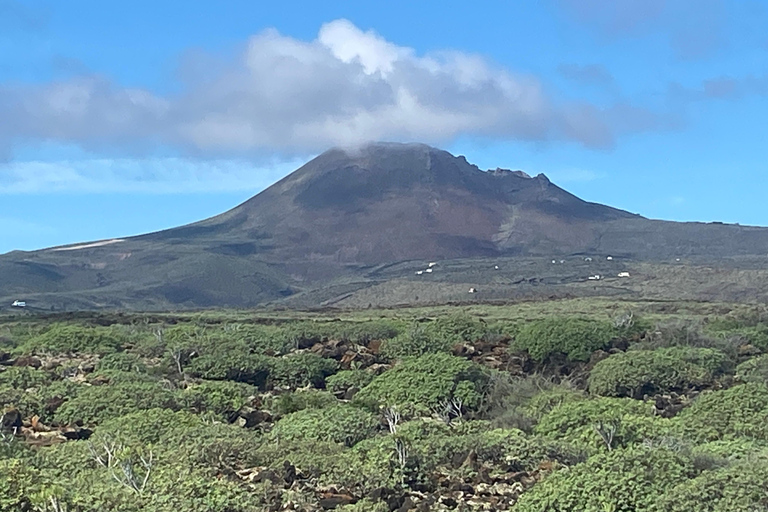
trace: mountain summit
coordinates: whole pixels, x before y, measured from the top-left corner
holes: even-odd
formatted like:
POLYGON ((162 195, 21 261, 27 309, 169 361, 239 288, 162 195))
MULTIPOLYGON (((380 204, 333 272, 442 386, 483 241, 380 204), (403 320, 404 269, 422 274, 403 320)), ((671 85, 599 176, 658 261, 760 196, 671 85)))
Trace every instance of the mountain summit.
MULTIPOLYGON (((551 277, 530 277, 525 265, 570 256, 581 262, 589 255, 611 255, 637 261, 660 261, 683 257, 726 258, 768 254, 768 229, 715 224, 654 221, 618 209, 584 201, 553 184, 542 174, 532 178, 524 172, 501 169, 484 171, 461 157, 423 144, 376 143, 352 149, 331 149, 249 200, 221 215, 193 224, 146 235, 0 256, 0 300, 30 299, 28 303, 57 308, 129 307, 139 309, 211 306, 251 306, 305 293, 304 305, 316 305, 332 296, 404 276, 377 271, 427 261, 487 258, 517 260, 520 274, 508 283, 553 281, 551 277)), ((556 279, 587 280, 575 270, 556 279)), ((463 283, 466 277, 449 278, 463 283)))
POLYGON ((555 252, 585 251, 594 240, 593 223, 637 217, 631 214, 601 205, 585 202, 554 185, 543 174, 531 179, 525 173, 506 170, 483 171, 463 158, 423 144, 378 143, 351 150, 333 149, 322 154, 263 192, 229 212, 193 225, 152 235, 158 239, 184 239, 196 233, 212 240, 240 238, 254 243, 253 248, 281 261, 303 259, 344 263, 380 264, 407 259, 429 259, 555 252))

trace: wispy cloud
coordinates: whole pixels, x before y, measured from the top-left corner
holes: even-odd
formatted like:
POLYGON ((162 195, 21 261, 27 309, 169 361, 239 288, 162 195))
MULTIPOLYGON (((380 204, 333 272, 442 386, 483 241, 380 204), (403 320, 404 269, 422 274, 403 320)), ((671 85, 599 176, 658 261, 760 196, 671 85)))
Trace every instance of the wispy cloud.
POLYGON ((38 161, 12 162, 0 165, 0 194, 92 193, 196 193, 242 191, 257 191, 265 188, 295 169, 303 163, 295 160, 258 166, 247 161, 229 160, 202 161, 177 158, 149 158, 145 159, 98 159, 67 161, 38 161))
POLYGON ((303 41, 268 30, 250 38, 235 61, 214 55, 187 57, 187 61, 206 61, 206 73, 195 72, 195 65, 186 65, 180 94, 162 96, 147 90, 125 87, 99 76, 92 75, 38 85, 0 85, 0 148, 43 141, 80 145, 88 150, 110 148, 142 152, 170 147, 190 155, 231 158, 260 154, 295 154, 320 151, 335 145, 348 145, 374 140, 420 141, 443 144, 466 135, 508 140, 546 141, 555 140, 571 141, 592 148, 610 148, 619 135, 650 129, 647 119, 656 119, 652 129, 666 126, 664 115, 636 106, 621 115, 639 116, 640 124, 625 117, 618 124, 614 114, 617 107, 562 100, 534 76, 515 73, 474 54, 449 51, 418 55, 413 49, 398 45, 342 19, 322 25, 316 40, 303 41))
POLYGON ((584 65, 572 64, 562 64, 558 66, 558 72, 565 78, 582 84, 607 86, 612 84, 614 80, 610 72, 601 65, 593 64, 584 65))
POLYGON ((728 18, 725 0, 555 0, 565 12, 584 25, 592 28, 604 37, 611 39, 655 32, 663 34, 678 57, 685 59, 694 59, 708 56, 726 44, 725 27, 728 18))

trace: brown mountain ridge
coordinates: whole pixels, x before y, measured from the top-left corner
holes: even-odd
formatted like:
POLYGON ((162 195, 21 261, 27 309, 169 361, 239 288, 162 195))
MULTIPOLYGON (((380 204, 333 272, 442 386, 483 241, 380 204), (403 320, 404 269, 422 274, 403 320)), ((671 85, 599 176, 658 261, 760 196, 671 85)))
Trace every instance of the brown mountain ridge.
MULTIPOLYGON (((522 266, 528 265, 535 275, 554 272, 538 265, 555 257, 583 262, 584 258, 611 255, 625 262, 705 261, 727 259, 731 267, 736 260, 761 258, 768 254, 768 229, 730 225, 656 221, 600 204, 585 202, 550 182, 543 174, 532 178, 521 172, 498 169, 484 172, 461 156, 420 144, 376 143, 352 150, 330 149, 254 197, 226 213, 190 225, 108 243, 94 243, 30 252, 14 252, 0 256, 0 297, 10 300, 24 298, 44 309, 111 307, 145 309, 223 306, 251 306, 277 301, 311 307, 393 280, 403 279, 427 261, 474 262, 443 273, 441 279, 456 283, 472 283, 467 273, 479 261, 501 261, 524 277, 522 266)), ((559 284, 586 279, 586 274, 571 267, 554 282, 559 284)), ((517 286, 511 276, 507 284, 512 292, 517 286)))

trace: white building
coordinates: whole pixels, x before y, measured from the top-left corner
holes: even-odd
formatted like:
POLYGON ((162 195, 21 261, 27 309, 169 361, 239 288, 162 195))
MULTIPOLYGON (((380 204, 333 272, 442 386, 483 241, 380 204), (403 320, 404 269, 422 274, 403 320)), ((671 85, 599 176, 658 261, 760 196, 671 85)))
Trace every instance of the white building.
POLYGON ((630 273, 628 272, 620 272, 618 275, 619 278, 626 278, 630 277, 630 273))
POLYGON ((15 300, 11 305, 13 307, 22 307, 20 308, 26 307, 26 302, 24 301, 15 300))

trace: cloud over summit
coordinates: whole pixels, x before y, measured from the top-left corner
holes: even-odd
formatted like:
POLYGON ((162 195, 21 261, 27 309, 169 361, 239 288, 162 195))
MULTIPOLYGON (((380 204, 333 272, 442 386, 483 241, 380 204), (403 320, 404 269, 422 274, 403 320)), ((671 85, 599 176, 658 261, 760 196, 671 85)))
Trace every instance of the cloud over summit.
POLYGON ((364 31, 342 18, 322 26, 316 40, 304 41, 282 35, 272 28, 251 37, 233 62, 211 56, 210 72, 186 78, 179 93, 163 96, 148 90, 124 87, 101 76, 93 75, 39 85, 0 85, 0 148, 43 141, 73 144, 86 148, 113 147, 124 151, 169 147, 186 153, 219 156, 273 153, 298 154, 319 151, 335 145, 350 145, 372 140, 422 141, 441 144, 463 135, 534 141, 564 140, 596 148, 610 147, 617 135, 652 126, 657 115, 639 108, 628 109, 643 122, 616 121, 616 107, 605 108, 585 102, 561 101, 535 77, 513 73, 477 55, 451 51, 420 55, 410 48, 399 46, 370 31, 364 31))

